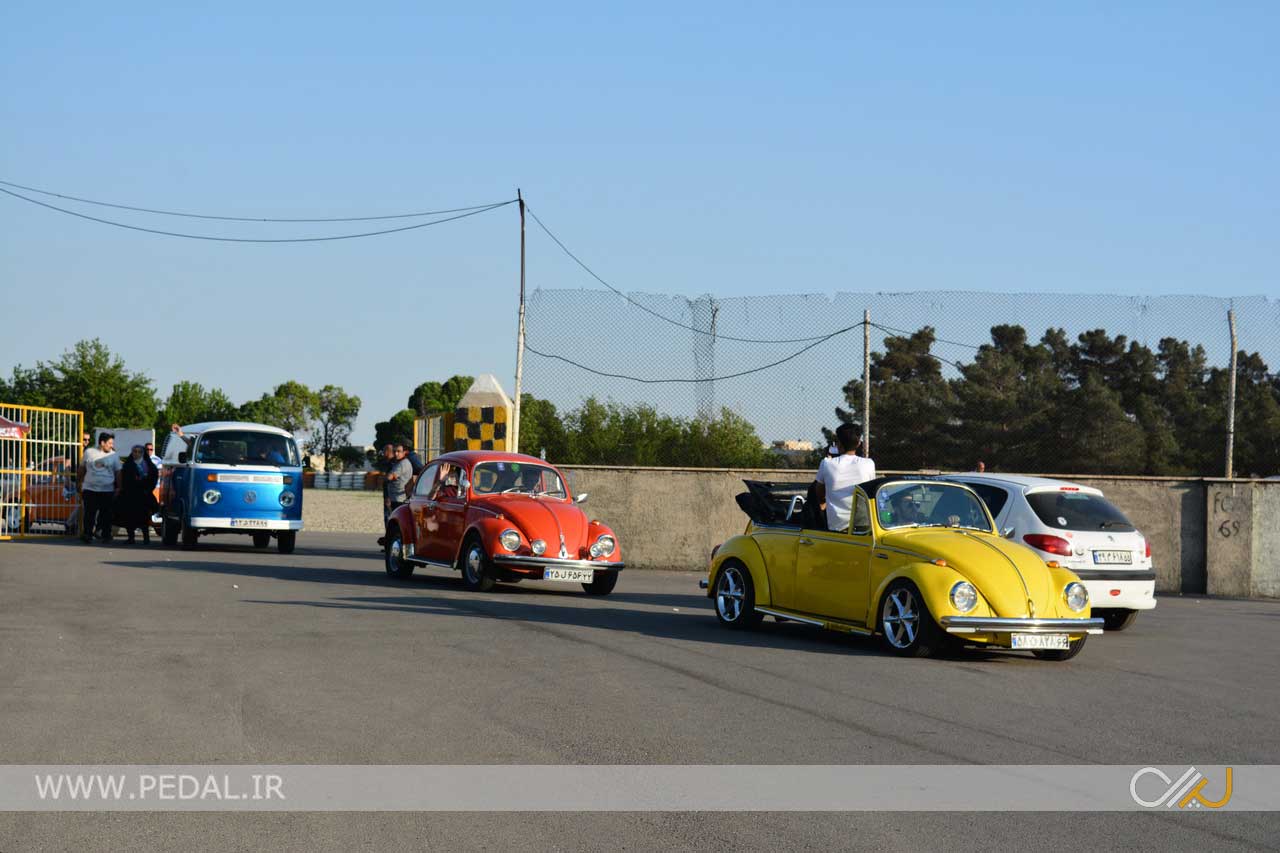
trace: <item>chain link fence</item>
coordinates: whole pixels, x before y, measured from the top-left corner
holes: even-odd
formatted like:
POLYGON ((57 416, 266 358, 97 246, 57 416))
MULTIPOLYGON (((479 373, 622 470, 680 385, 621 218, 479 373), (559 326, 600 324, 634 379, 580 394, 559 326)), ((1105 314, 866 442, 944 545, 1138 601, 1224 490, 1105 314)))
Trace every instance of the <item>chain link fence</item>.
MULTIPOLYGON (((1261 297, 1231 299, 1199 296, 1132 297, 1108 295, 951 292, 858 293, 720 298, 539 288, 528 298, 525 394, 551 403, 569 436, 555 450, 567 463, 681 462, 675 447, 668 458, 628 446, 645 440, 643 425, 615 440, 607 458, 588 458, 593 445, 578 438, 611 418, 669 429, 673 422, 702 435, 738 436, 741 420, 755 429, 754 462, 809 466, 841 418, 862 424, 863 311, 870 317, 872 454, 882 468, 968 468, 982 458, 987 467, 1029 471, 1221 475, 1224 467, 1227 387, 1232 355, 1227 312, 1234 312, 1240 352, 1258 356, 1241 360, 1236 415, 1236 471, 1244 475, 1280 473, 1280 303, 1261 297)), ((742 465, 753 454, 744 452, 691 460, 742 465)), ((547 443, 546 430, 524 421, 521 433, 547 443)), ((540 451, 522 439, 522 451, 540 451)))

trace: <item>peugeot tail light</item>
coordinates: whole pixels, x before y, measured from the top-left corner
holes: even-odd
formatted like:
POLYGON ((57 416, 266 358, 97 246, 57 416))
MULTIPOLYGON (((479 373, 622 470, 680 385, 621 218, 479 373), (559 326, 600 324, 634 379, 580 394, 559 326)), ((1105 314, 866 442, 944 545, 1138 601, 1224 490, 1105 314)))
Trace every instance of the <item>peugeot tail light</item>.
POLYGON ((1042 534, 1026 534, 1022 539, 1030 546, 1042 551, 1063 556, 1071 556, 1072 552, 1071 545, 1067 540, 1057 536, 1042 534))

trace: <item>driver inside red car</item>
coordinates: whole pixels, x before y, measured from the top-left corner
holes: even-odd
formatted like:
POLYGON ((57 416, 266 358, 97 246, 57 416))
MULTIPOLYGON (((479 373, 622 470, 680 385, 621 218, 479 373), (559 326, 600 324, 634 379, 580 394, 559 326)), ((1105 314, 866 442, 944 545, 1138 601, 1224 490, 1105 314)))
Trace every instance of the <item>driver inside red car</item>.
POLYGON ((447 499, 456 499, 459 495, 459 470, 456 466, 446 465, 442 469, 439 482, 434 496, 436 500, 447 499))

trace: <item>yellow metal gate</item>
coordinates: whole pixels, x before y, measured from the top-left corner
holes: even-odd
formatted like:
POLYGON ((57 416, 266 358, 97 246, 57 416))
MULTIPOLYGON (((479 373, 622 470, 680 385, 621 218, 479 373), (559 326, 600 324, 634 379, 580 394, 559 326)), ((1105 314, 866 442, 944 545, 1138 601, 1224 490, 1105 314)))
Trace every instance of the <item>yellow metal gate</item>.
POLYGON ((28 535, 74 533, 80 517, 77 489, 77 471, 82 455, 83 413, 78 411, 0 403, 0 540, 28 535))

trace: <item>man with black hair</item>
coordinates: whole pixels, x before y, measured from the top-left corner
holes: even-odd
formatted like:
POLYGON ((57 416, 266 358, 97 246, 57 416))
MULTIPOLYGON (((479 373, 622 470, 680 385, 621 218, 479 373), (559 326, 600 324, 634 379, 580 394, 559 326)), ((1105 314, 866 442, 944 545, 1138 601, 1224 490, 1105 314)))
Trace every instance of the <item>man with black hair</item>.
POLYGON ((120 493, 122 462, 114 450, 114 435, 109 432, 101 432, 98 437, 98 446, 84 451, 80 469, 78 487, 81 492, 84 510, 82 540, 89 543, 96 532, 101 541, 108 542, 111 538, 111 520, 114 498, 120 493))
POLYGON ((828 530, 846 532, 849 528, 854 489, 859 484, 874 479, 876 475, 874 461, 858 454, 862 449, 855 427, 848 423, 843 423, 836 429, 836 441, 840 454, 823 459, 816 474, 814 496, 820 504, 825 501, 828 530))

